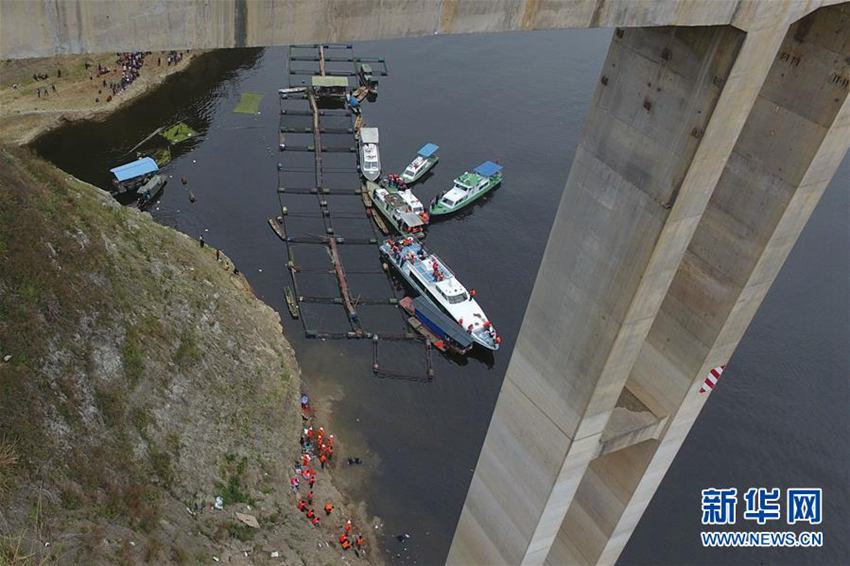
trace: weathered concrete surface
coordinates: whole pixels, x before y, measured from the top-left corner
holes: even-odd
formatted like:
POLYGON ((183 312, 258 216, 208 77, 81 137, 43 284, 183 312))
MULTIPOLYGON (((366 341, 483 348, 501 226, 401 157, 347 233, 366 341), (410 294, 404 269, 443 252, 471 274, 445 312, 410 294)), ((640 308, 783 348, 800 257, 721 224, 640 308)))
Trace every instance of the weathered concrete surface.
POLYGON ((200 49, 362 40, 430 35, 437 33, 467 33, 556 28, 733 25, 745 31, 793 22, 816 8, 841 0, 707 0, 348 0, 121 0, 3 0, 0 4, 0 58, 30 58, 72 53, 95 53, 136 50, 200 49))
POLYGON ((761 27, 744 34, 729 27, 624 30, 614 36, 524 320, 449 555, 449 563, 536 564, 614 563, 705 401, 696 390, 709 369, 728 360, 850 143, 847 94, 850 71, 850 4, 821 9, 793 26, 761 27), (644 411, 623 414, 623 393, 635 396, 662 425, 659 432, 644 411))
POLYGON ((670 409, 671 421, 652 458, 630 473, 642 475, 613 531, 598 561, 611 564, 619 555, 705 402, 706 397, 697 392, 709 369, 729 360, 850 144, 850 99, 847 85, 835 77, 850 77, 850 5, 819 10, 790 29, 703 215, 628 381, 639 383, 670 409))

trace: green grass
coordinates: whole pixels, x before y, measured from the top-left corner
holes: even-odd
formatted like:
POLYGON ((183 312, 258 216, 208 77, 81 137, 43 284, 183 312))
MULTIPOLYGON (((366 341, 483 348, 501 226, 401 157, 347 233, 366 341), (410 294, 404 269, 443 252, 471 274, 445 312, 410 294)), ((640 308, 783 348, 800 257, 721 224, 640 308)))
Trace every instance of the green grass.
POLYGON ((142 352, 142 345, 138 331, 131 326, 127 331, 122 349, 122 359, 126 378, 131 386, 135 386, 141 377, 144 370, 144 362, 142 352))
POLYGON ((183 122, 179 122, 167 128, 159 134, 167 140, 168 140, 171 145, 174 145, 185 141, 193 137, 197 137, 198 133, 189 126, 183 122))
POLYGON ((151 158, 153 158, 156 163, 161 168, 171 162, 172 158, 170 147, 167 146, 154 149, 149 152, 151 158))
POLYGON ((173 357, 173 361, 182 369, 186 369, 201 359, 201 353, 194 335, 191 331, 185 331, 181 336, 179 345, 173 357))
MULTIPOLYGON (((297 408, 298 379, 282 353, 257 353, 263 364, 247 368, 234 356, 245 346, 227 341, 259 323, 241 288, 231 288, 232 276, 215 262, 213 250, 205 250, 134 212, 113 204, 108 198, 20 148, 0 146, 0 354, 12 354, 12 361, 0 365, 0 505, 12 517, 23 516, 35 493, 48 489, 54 496, 44 514, 57 537, 72 530, 82 534, 70 542, 71 562, 96 564, 105 524, 160 535, 159 519, 172 520, 174 498, 192 500, 193 494, 222 495, 227 504, 255 502, 250 495, 264 491, 263 500, 288 489, 271 456, 267 467, 255 454, 280 453, 279 438, 297 437, 281 407, 297 408), (175 398, 190 403, 216 401, 220 422, 234 425, 223 433, 212 427, 213 442, 192 433, 207 416, 175 409, 175 398), (184 466, 182 454, 195 455, 200 441, 205 444, 196 466, 218 470, 218 484, 206 473, 195 473, 184 466), (213 312, 224 329, 221 335, 209 332, 198 317, 213 312), (221 295, 213 304, 205 280, 221 295), (269 474, 260 481, 252 471, 255 466, 269 474), (224 456, 232 446, 239 446, 239 455, 224 456)), ((0 562, 19 551, 16 538, 0 540, 0 562)), ((247 539, 253 534, 237 524, 231 533, 222 525, 224 535, 247 539)), ((273 331, 272 345, 279 330, 272 325, 249 337, 261 342, 273 331)), ((150 553, 154 561, 170 551, 154 542, 150 553)), ((26 527, 21 521, 11 523, 3 535, 15 534, 26 527)), ((25 540, 23 550, 28 553, 34 548, 25 540)))
POLYGON ((237 463, 235 454, 226 454, 225 461, 221 466, 221 475, 226 478, 225 483, 219 482, 217 486, 221 491, 221 495, 224 500, 225 504, 244 503, 253 504, 253 501, 247 492, 243 484, 243 477, 247 463, 247 458, 241 458, 237 463))
POLYGON ((257 114, 259 109, 259 105, 264 95, 257 93, 243 92, 245 93, 241 93, 240 100, 236 107, 234 108, 234 112, 238 113, 253 114, 257 114))

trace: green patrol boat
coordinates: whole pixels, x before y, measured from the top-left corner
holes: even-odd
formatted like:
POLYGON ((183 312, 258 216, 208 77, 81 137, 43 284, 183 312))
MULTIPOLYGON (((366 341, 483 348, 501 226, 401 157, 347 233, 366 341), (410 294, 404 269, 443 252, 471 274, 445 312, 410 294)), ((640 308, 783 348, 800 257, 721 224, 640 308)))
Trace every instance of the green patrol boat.
POLYGON ((470 172, 468 171, 454 180, 453 187, 432 201, 429 208, 430 213, 435 216, 451 214, 463 208, 501 184, 502 180, 502 166, 487 160, 470 172))

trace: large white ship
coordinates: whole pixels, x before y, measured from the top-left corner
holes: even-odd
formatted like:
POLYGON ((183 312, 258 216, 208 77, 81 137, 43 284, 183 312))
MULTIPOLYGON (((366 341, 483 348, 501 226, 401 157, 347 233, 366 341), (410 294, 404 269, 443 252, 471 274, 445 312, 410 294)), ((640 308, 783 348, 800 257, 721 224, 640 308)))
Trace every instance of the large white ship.
POLYGON ((421 242, 412 237, 387 239, 379 248, 381 253, 386 259, 412 287, 420 292, 453 319, 470 334, 473 340, 487 349, 498 350, 501 339, 474 297, 474 293, 470 293, 439 258, 425 249, 421 242))

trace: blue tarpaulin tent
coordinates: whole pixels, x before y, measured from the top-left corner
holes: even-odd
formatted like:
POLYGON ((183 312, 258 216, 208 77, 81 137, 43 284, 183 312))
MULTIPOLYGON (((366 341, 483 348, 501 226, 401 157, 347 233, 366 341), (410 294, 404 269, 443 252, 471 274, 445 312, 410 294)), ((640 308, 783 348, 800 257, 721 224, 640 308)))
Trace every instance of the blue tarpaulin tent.
POLYGON ((427 143, 418 151, 418 155, 423 156, 421 157, 427 158, 433 155, 440 147, 432 143, 427 143))
POLYGON ((148 156, 135 161, 109 170, 113 173, 117 181, 122 182, 152 173, 157 172, 159 168, 154 160, 148 156))
POLYGON ((490 161, 486 161, 474 169, 474 172, 482 176, 486 177, 490 177, 498 173, 502 170, 502 166, 490 161))

